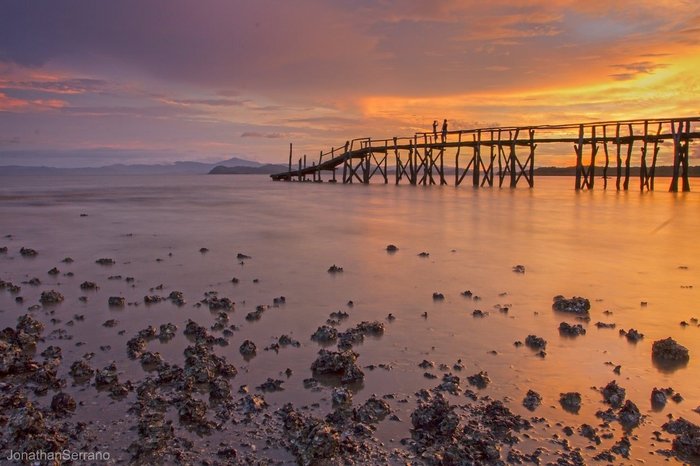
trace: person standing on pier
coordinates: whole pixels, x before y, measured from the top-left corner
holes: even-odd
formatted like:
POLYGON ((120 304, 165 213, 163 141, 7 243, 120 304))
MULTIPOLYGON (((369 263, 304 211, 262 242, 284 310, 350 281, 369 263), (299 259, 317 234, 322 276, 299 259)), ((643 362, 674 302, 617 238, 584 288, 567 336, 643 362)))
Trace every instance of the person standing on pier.
POLYGON ((447 119, 444 119, 442 127, 442 141, 443 143, 446 142, 447 137, 448 125, 447 119))
POLYGON ((433 133, 435 141, 437 141, 437 133, 438 121, 436 120, 435 119, 432 126, 433 128, 433 133))

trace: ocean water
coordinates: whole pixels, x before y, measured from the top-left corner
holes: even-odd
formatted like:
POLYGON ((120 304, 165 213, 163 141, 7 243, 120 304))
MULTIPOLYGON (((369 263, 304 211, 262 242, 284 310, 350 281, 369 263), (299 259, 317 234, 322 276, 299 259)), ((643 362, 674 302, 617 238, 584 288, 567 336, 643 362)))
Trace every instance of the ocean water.
MULTIPOLYGON (((237 302, 230 321, 240 326, 227 347, 215 349, 240 369, 231 386, 246 384, 252 388, 290 368, 283 391, 264 395, 273 410, 288 401, 301 405, 319 402, 318 415, 330 411, 329 388, 313 393, 302 386, 320 346, 309 337, 336 310, 350 312, 340 330, 367 319, 384 321, 386 332, 355 347, 360 366, 387 364, 391 369, 367 369, 363 386, 354 388, 356 404, 374 394, 413 395, 418 389, 436 387, 444 370, 431 369, 438 379, 429 381, 417 365, 424 359, 451 366, 460 358, 465 366, 459 377, 487 370, 492 383, 479 393, 503 400, 514 413, 532 416, 520 403, 529 388, 543 395, 543 405, 533 414, 547 419, 520 448, 543 446, 554 449, 548 440, 565 425, 600 424, 594 413, 607 408, 596 388, 616 379, 646 417, 632 444, 633 457, 653 464, 665 460, 654 451, 671 447, 652 438, 670 414, 700 422, 700 327, 679 323, 700 316, 698 272, 700 268, 700 193, 665 193, 666 180, 657 180, 657 192, 575 191, 570 178, 537 178, 535 189, 361 185, 271 182, 266 176, 182 176, 142 177, 0 177, 0 246, 8 246, 8 253, 0 255, 0 278, 18 283, 39 276, 41 286, 22 285, 23 305, 7 292, 0 292, 0 326, 11 326, 46 289, 58 289, 67 299, 53 310, 60 322, 52 324, 44 311, 34 313, 51 330, 64 327, 75 339, 63 343, 64 359, 59 375, 66 376, 71 362, 92 351, 94 368, 116 361, 123 378, 143 379, 142 366, 126 357, 125 341, 145 326, 173 322, 181 329, 170 343, 149 342, 149 351, 159 351, 166 360, 180 364, 187 339, 180 333, 189 317, 209 327, 216 315, 192 305, 213 289, 237 302), (587 297, 593 305, 586 335, 568 339, 558 333, 559 322, 580 323, 572 316, 552 311, 555 295, 587 297), (653 341, 671 336, 690 350, 690 362, 681 368, 660 367, 650 358, 653 341), (144 294, 167 294, 172 290, 182 290, 189 304, 179 308, 168 302, 115 309, 107 307, 107 297, 117 295, 142 303, 144 294), (653 387, 671 387, 685 399, 660 411, 651 410, 650 394, 653 387), (545 359, 513 343, 533 333, 548 341, 545 359), (580 391, 584 399, 578 415, 565 412, 558 403, 560 392, 580 391), (244 314, 285 295, 285 305, 267 310, 258 322, 246 322, 244 314), (262 351, 283 333, 301 342, 301 347, 262 351), (256 342, 258 356, 246 361, 237 350, 244 338, 256 342), (617 330, 634 328, 646 335, 638 344, 629 343, 617 330), (93 280, 101 286, 82 303, 79 283, 93 280), (37 258, 21 258, 20 246, 38 250, 37 258), (94 263, 97 258, 112 257, 117 263, 107 268, 94 263), (46 275, 55 266, 74 277, 46 275), (616 329, 597 329, 597 321, 617 324, 616 329), (135 277, 134 284, 108 277, 117 275, 135 277), (116 329, 101 326, 106 319, 118 319, 116 329), (344 268, 342 273, 327 273, 333 263, 344 268), (86 318, 65 326, 75 313, 86 318), (476 308, 488 314, 480 319, 471 315, 476 308), (385 249, 389 243, 400 249, 391 255, 385 249), (445 300, 433 301, 433 292, 443 293, 445 300), (515 265, 525 265, 525 273, 512 272, 515 265), (462 297, 470 289, 480 300, 462 297), (75 260, 71 265, 59 262, 68 255, 75 260), (252 256, 241 264, 237 253, 252 256), (613 365, 621 365, 621 375, 613 374, 613 365)), ((116 402, 92 388, 74 390, 75 399, 86 403, 74 416, 89 421, 115 421, 105 436, 116 445, 128 445, 135 437, 132 421, 121 414, 133 399, 116 402)), ((400 448, 399 439, 409 436, 411 402, 389 404, 404 422, 382 421, 376 435, 391 448, 400 448)), ((575 434, 569 443, 584 450, 591 442, 575 434)), ((603 445, 611 446, 625 431, 613 424, 614 438, 603 445)), ((50 395, 38 401, 50 403, 50 395)))

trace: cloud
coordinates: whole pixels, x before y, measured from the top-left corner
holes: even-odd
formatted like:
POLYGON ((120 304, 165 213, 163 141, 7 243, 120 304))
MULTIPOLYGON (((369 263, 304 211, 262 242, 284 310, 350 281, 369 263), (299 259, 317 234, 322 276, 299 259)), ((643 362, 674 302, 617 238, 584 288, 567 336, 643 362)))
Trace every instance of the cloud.
POLYGON ((26 99, 16 98, 9 96, 4 93, 0 92, 0 112, 40 111, 55 110, 65 107, 66 103, 65 101, 57 99, 26 99))
POLYGON ((288 136, 283 133, 275 133, 277 132, 270 133, 251 131, 246 131, 241 134, 240 137, 245 138, 258 138, 275 139, 284 138, 288 136))
POLYGON ((663 69, 669 65, 661 63, 656 63, 649 61, 639 61, 634 63, 612 65, 612 67, 623 70, 623 72, 612 74, 609 75, 617 80, 629 80, 641 74, 650 74, 659 69, 663 69))
POLYGON ((23 90, 38 91, 56 94, 66 94, 71 95, 92 92, 102 92, 108 85, 107 80, 87 78, 74 78, 72 79, 54 79, 27 81, 13 81, 0 79, 0 88, 18 90, 23 90))

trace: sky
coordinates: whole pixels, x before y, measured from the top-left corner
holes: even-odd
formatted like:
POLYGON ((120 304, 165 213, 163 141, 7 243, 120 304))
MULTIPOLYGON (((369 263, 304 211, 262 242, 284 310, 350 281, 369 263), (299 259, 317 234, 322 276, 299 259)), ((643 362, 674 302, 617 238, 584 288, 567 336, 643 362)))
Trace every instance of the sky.
POLYGON ((453 130, 484 126, 554 124, 616 119, 700 116, 700 3, 696 0, 582 0, 292 0, 32 0, 0 0, 0 165, 98 166, 114 163, 165 163, 181 160, 217 161, 236 156, 263 162, 286 163, 291 141, 296 154, 316 154, 353 138, 407 136, 430 129, 433 120, 447 118, 453 130))

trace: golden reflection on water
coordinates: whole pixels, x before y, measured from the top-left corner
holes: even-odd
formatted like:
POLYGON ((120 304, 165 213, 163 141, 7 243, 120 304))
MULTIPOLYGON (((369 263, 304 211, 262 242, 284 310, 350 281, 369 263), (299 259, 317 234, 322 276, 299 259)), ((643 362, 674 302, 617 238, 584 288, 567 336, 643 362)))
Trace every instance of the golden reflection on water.
MULTIPOLYGON (((363 320, 384 320, 388 313, 395 315, 384 336, 357 346, 361 364, 390 363, 393 371, 371 370, 355 400, 387 392, 410 394, 438 383, 425 379, 417 365, 423 358, 451 366, 460 358, 466 366, 460 377, 486 370, 493 381, 483 393, 510 400, 511 410, 529 415, 519 402, 530 387, 543 394, 543 406, 535 413, 556 422, 599 424, 594 412, 606 408, 595 390, 616 378, 649 421, 638 429, 640 457, 647 458, 651 435, 670 413, 699 421, 693 409, 700 405, 700 327, 681 328, 678 322, 700 316, 697 279, 700 268, 700 196, 694 192, 681 194, 602 191, 574 192, 572 179, 537 178, 535 189, 333 185, 273 183, 262 177, 228 177, 100 178, 56 178, 35 189, 12 179, 0 191, 0 216, 14 220, 4 224, 0 234, 13 233, 10 250, 24 246, 37 247, 41 255, 34 261, 2 257, 2 279, 41 275, 67 255, 75 258, 76 284, 87 278, 103 283, 88 306, 92 317, 81 326, 81 340, 96 346, 115 337, 99 324, 116 313, 102 304, 113 293, 139 300, 149 287, 164 283, 167 288, 182 290, 192 304, 207 290, 216 289, 238 302, 238 310, 232 318, 259 347, 284 332, 301 341, 303 347, 274 354, 263 352, 249 362, 241 359, 235 343, 218 351, 244 369, 234 382, 254 386, 288 366, 295 371, 281 394, 269 394, 269 402, 312 402, 315 396, 301 387, 319 346, 308 338, 333 310, 346 309, 352 314, 348 326, 363 320), (563 338, 558 333, 559 322, 578 322, 571 316, 552 311, 553 295, 589 297, 593 306, 585 337, 563 338), (690 364, 672 371, 661 371, 651 360, 651 342, 670 335, 690 350, 690 364), (658 413, 650 411, 650 389, 671 386, 686 399, 658 413), (243 319, 245 313, 279 295, 287 296, 287 305, 253 325, 243 319), (558 404, 559 392, 580 391, 584 404, 578 416, 564 412, 558 404), (514 347, 532 333, 549 341, 544 360, 526 347, 514 347), (646 337, 634 345, 618 334, 619 329, 637 328, 646 337), (133 290, 106 277, 117 272, 138 278, 133 290), (93 265, 95 258, 114 256, 120 264, 108 271, 93 265), (344 273, 333 276, 325 272, 332 263, 344 267, 344 273), (596 321, 617 323, 617 329, 597 329, 596 321), (242 265, 234 258, 239 251, 254 257, 242 265), (481 297, 479 302, 459 295, 466 289, 481 297), (394 255, 384 251, 390 242, 400 248, 394 255), (511 271, 515 264, 525 265, 524 275, 511 271), (432 292, 443 292, 445 301, 433 301, 432 292), (485 318, 472 317, 475 308, 488 313, 485 318), (608 363, 623 366, 618 377, 608 363), (197 251, 204 245, 212 251, 204 256, 197 251), (499 312, 495 305, 508 306, 508 313, 499 312), (232 275, 241 279, 237 286, 230 283, 232 275)), ((168 320, 211 319, 209 312, 190 308, 176 313, 165 303, 144 311, 124 310, 120 319, 127 336, 148 324, 158 325, 168 320)), ((10 325, 22 310, 6 294, 0 295, 2 325, 10 325)), ((178 360, 187 341, 179 339, 157 348, 167 359, 178 360)), ((406 423, 379 426, 388 439, 407 435, 406 423)), ((77 302, 77 285, 68 280, 63 289, 68 303, 77 302)), ((126 374, 143 375, 139 366, 124 362, 126 374)), ((97 353, 96 366, 115 357, 97 353)), ((84 350, 67 349, 67 361, 84 350)), ((30 303, 40 290, 27 290, 30 303)), ((409 420, 410 410, 399 414, 409 420)))

